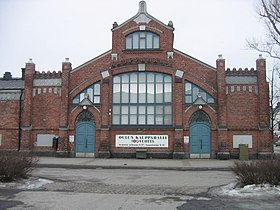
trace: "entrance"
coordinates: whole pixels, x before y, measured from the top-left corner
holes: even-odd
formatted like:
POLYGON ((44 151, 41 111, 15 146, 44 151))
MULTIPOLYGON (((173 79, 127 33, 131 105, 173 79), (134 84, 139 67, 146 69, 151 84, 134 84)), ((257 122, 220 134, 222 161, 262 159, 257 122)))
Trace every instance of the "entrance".
POLYGON ((78 118, 76 125, 76 146, 76 157, 94 157, 95 149, 95 130, 96 132, 95 123, 93 117, 90 112, 85 111, 83 112, 82 112, 78 118))
POLYGON ((211 156, 211 138, 210 121, 207 115, 202 111, 197 111, 199 112, 194 113, 191 119, 190 126, 190 158, 210 158, 211 156))

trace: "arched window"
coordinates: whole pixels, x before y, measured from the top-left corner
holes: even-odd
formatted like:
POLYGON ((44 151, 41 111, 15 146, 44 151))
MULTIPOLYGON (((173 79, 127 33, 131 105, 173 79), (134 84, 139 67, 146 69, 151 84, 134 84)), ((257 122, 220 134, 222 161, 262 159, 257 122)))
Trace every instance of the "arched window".
POLYGON ((135 32, 126 36, 126 49, 134 49, 132 50, 138 49, 136 50, 143 49, 158 49, 160 48, 159 43, 160 43, 160 39, 158 35, 154 33, 145 31, 141 31, 139 32, 135 32))
POLYGON ((88 96, 89 100, 94 104, 99 104, 100 102, 100 82, 98 82, 86 88, 78 94, 76 95, 72 101, 73 104, 79 104, 82 100, 88 96))
POLYGON ((208 116, 205 112, 201 111, 198 111, 196 112, 192 115, 190 120, 190 124, 197 123, 205 123, 210 124, 210 120, 208 116))
POLYGON ((79 122, 94 122, 94 118, 92 114, 91 113, 87 111, 83 111, 78 117, 76 121, 79 122))
POLYGON ((206 103, 210 104, 214 103, 214 101, 213 97, 204 90, 196 85, 192 83, 186 81, 185 84, 185 103, 193 103, 198 99, 196 98, 201 97, 206 103))
POLYGON ((113 96, 112 125, 132 125, 155 126, 172 125, 172 77, 166 74, 151 72, 134 72, 132 73, 126 73, 114 76, 113 79, 113 96))

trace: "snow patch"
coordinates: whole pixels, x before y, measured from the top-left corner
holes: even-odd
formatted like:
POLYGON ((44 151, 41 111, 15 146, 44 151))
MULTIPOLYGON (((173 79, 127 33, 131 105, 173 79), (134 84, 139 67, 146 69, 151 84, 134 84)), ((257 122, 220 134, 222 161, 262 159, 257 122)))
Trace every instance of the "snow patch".
POLYGON ((280 186, 271 186, 267 184, 265 185, 259 186, 261 185, 247 185, 242 188, 236 187, 236 184, 238 183, 231 183, 227 185, 221 187, 215 188, 210 192, 218 196, 224 196, 243 197, 250 197, 263 196, 261 197, 270 196, 280 196, 280 186))
POLYGON ((23 185, 18 187, 18 189, 37 189, 43 186, 44 185, 48 184, 53 183, 53 181, 45 179, 38 178, 40 179, 36 180, 29 180, 23 185))

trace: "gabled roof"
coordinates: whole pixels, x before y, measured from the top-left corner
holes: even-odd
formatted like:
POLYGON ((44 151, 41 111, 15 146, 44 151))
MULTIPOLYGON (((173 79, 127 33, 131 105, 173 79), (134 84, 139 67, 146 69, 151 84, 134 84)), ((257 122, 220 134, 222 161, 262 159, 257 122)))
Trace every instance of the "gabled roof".
POLYGON ((171 30, 174 30, 172 22, 169 22, 171 23, 167 25, 163 23, 149 14, 148 14, 147 10, 147 6, 145 1, 140 1, 139 4, 139 9, 137 14, 123 23, 119 25, 118 26, 113 28, 112 31, 116 30, 127 24, 127 23, 131 21, 135 21, 137 24, 140 23, 148 23, 152 20, 161 25, 171 30))

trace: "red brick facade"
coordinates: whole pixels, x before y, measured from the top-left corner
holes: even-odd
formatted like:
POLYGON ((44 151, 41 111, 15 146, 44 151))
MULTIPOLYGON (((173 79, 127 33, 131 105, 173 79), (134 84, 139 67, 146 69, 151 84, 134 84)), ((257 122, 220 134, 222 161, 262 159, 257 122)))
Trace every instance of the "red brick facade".
POLYGON ((173 48, 174 30, 172 22, 166 25, 146 13, 146 3, 142 1, 137 15, 120 25, 114 23, 112 31, 112 49, 80 66, 73 70, 68 59, 62 63, 62 70, 58 72, 39 72, 32 61, 26 63, 21 109, 19 100, 0 100, 0 128, 1 142, 0 149, 9 149, 32 150, 38 152, 68 156, 76 156, 77 124, 77 119, 85 110, 93 116, 95 127, 93 156, 98 157, 134 157, 138 147, 116 147, 116 135, 168 135, 168 147, 146 147, 148 157, 163 158, 191 158, 190 144, 192 140, 190 132, 191 117, 198 111, 206 114, 210 122, 210 153, 208 158, 233 158, 238 157, 239 150, 234 144, 243 142, 241 137, 248 138, 252 145, 249 149, 250 156, 256 158, 271 154, 271 135, 269 129, 268 83, 266 81, 266 61, 261 56, 256 62, 256 69, 226 69, 225 61, 221 56, 217 59, 215 68, 173 48), (124 73, 140 71, 138 64, 144 64, 144 72, 154 72, 172 76, 172 122, 170 126, 148 126, 144 127, 114 126, 112 122, 113 77, 124 73), (139 31, 148 31, 160 36, 159 49, 134 50, 126 49, 126 36, 139 31), (199 87, 214 99, 214 103, 185 103, 185 82, 189 82, 199 87), (100 103, 94 104, 73 104, 73 99, 87 87, 100 82, 100 103), (59 138, 57 152, 50 144, 37 143, 40 134, 54 135, 59 138), (102 76, 103 72, 110 75, 102 76), (19 125, 22 130, 19 134, 19 125))

